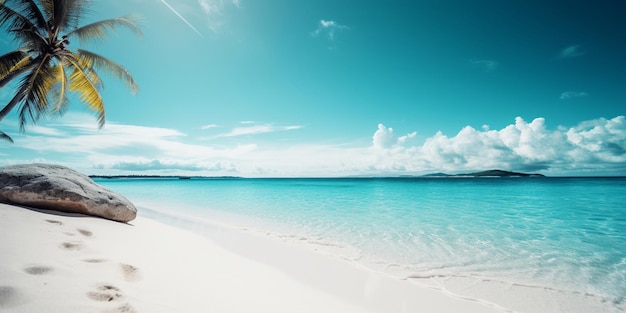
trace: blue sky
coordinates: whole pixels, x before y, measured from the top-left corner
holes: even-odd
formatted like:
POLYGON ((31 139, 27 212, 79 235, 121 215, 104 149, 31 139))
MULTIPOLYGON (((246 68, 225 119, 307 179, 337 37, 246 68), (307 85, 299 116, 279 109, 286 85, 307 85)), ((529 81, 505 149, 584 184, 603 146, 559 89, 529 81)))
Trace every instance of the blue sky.
MULTIPOLYGON (((143 0, 113 1, 95 0, 86 22, 130 14, 141 14, 143 35, 140 40, 122 29, 105 43, 88 47, 130 69, 142 91, 134 96, 113 78, 105 79, 106 126, 98 131, 95 116, 75 100, 64 117, 50 118, 19 132, 14 114, 0 122, 0 128, 14 138, 14 144, 0 142, 0 165, 29 162, 47 162, 68 165, 89 174, 127 174, 277 176, 324 176, 422 174, 441 171, 453 173, 494 168, 538 172, 550 175, 626 175, 626 2, 621 0, 581 1, 505 1, 497 0, 455 1, 239 0, 143 0)), ((10 52, 15 46, 5 32, 0 37, 0 53, 10 52)), ((14 88, 10 85, 0 90, 0 102, 8 103, 14 88)))

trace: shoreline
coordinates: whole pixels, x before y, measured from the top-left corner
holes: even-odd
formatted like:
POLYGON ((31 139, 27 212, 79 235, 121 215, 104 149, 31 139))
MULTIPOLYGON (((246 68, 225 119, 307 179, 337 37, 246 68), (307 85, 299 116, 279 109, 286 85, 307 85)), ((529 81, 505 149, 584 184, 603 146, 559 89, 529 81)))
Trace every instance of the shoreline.
MULTIPOLYGON (((346 254, 344 249, 352 250, 356 249, 342 243, 324 242, 315 239, 285 234, 242 225, 210 219, 199 219, 192 215, 187 215, 176 212, 162 211, 143 206, 141 210, 155 220, 167 221, 166 225, 174 223, 178 227, 184 228, 211 238, 215 242, 226 249, 277 268, 288 269, 289 275, 304 281, 311 281, 280 258, 274 259, 264 255, 260 248, 250 250, 240 247, 249 247, 246 243, 255 242, 254 247, 273 247, 284 252, 303 250, 309 258, 324 258, 328 261, 344 263, 353 269, 375 274, 394 281, 401 281, 410 287, 431 289, 453 298, 482 304, 501 312, 524 312, 543 313, 559 311, 575 313, 592 312, 625 312, 624 303, 614 303, 611 298, 601 296, 589 291, 584 292, 534 283, 530 281, 500 276, 485 276, 484 274, 460 273, 455 274, 427 273, 408 274, 386 268, 390 265, 366 262, 361 257, 353 258, 360 253, 356 250, 346 254)), ((319 287, 329 288, 321 283, 319 287)), ((398 263, 390 266, 400 266, 398 263)))
MULTIPOLYGON (((291 265, 292 269, 279 269, 230 251, 202 236, 140 216, 129 224, 117 223, 102 219, 42 210, 34 210, 0 204, 0 227, 5 234, 0 241, 0 278, 0 308, 6 312, 159 312, 252 312, 410 312, 424 309, 430 312, 500 312, 482 304, 453 298, 431 289, 416 289, 402 281, 396 281, 321 257, 312 259, 305 251, 287 252, 284 246, 275 246, 276 250, 262 252, 276 257, 291 265), (302 273, 301 277, 294 278, 288 273, 294 269, 302 273)), ((246 248, 253 249, 255 244, 251 242, 246 248)))
MULTIPOLYGON (((471 285, 472 281, 455 281, 443 289, 435 283, 441 278, 412 279, 402 280, 356 266, 353 262, 330 257, 306 247, 243 231, 218 227, 205 228, 202 235, 182 225, 173 226, 149 217, 140 216, 128 225, 92 217, 41 210, 34 210, 0 204, 0 227, 4 232, 0 244, 0 308, 9 312, 28 312, 37 311, 60 312, 72 311, 89 312, 196 312, 204 311, 233 312, 267 311, 276 312, 471 312, 481 313, 502 312, 548 312, 553 303, 549 301, 550 294, 538 289, 548 298, 526 293, 530 298, 507 299, 511 294, 492 294, 498 301, 486 301, 479 297, 457 293, 471 285), (493 303, 514 301, 514 310, 493 303), (528 303, 532 298, 548 302, 528 303)), ((586 308, 579 305, 580 299, 572 298, 571 308, 560 308, 569 312, 583 312, 586 308)), ((519 286, 497 286, 514 289, 519 286)))

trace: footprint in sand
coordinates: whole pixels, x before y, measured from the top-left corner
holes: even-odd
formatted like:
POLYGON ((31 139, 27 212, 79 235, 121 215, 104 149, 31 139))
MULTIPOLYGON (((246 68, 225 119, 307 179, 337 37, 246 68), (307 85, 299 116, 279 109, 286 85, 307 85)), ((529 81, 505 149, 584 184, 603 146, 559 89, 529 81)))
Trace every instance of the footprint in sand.
POLYGON ((53 268, 49 267, 41 266, 32 266, 34 267, 29 267, 22 269, 27 273, 33 275, 43 275, 49 273, 53 271, 53 268))
POLYGON ((105 311, 104 313, 137 313, 137 311, 129 304, 128 303, 121 305, 121 306, 109 311, 105 311))
POLYGON ((81 250, 82 248, 82 243, 78 242, 65 242, 60 245, 61 250, 62 249, 72 251, 81 250))
POLYGON ((13 307, 18 306, 27 302, 28 300, 26 296, 17 289, 13 287, 9 286, 0 286, 0 308, 9 308, 13 307))
POLYGON ((58 225, 62 225, 64 224, 60 221, 47 219, 45 221, 49 223, 58 225))
POLYGON ((77 231, 81 234, 86 237, 90 237, 94 234, 92 232, 87 230, 81 229, 77 229, 77 231))
POLYGON ((141 279, 141 275, 138 268, 134 266, 127 264, 121 263, 120 266, 123 278, 127 281, 132 282, 137 281, 141 279))
POLYGON ((96 291, 88 292, 87 295, 90 299, 97 301, 104 302, 110 302, 119 300, 123 296, 120 289, 114 286, 108 285, 103 285, 96 288, 96 291))
POLYGON ((90 263, 103 263, 109 261, 105 259, 84 259, 83 262, 90 263))

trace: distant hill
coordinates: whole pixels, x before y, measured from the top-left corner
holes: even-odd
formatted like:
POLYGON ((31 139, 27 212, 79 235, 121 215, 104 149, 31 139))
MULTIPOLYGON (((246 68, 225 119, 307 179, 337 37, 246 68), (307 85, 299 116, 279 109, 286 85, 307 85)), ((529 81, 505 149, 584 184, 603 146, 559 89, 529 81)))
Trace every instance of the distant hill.
POLYGON ((431 174, 423 175, 423 177, 545 177, 545 175, 536 173, 525 173, 508 171, 493 169, 495 170, 489 170, 477 172, 461 174, 452 175, 443 173, 435 173, 431 174))
POLYGON ((423 177, 445 177, 454 176, 449 174, 438 172, 440 173, 435 173, 423 175, 423 177))
POLYGON ((461 174, 462 176, 485 177, 544 177, 546 176, 541 174, 535 173, 524 173, 507 171, 499 170, 486 170, 488 171, 474 172, 476 173, 461 174))

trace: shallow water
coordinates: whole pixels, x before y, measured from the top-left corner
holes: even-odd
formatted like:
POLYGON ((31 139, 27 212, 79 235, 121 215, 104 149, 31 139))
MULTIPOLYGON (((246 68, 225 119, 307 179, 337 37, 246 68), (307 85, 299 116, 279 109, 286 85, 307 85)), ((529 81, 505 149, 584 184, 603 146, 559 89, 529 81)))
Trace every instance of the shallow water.
POLYGON ((97 179, 98 183, 123 194, 140 207, 149 208, 155 217, 170 223, 185 216, 189 219, 201 218, 252 229, 319 246, 328 252, 353 261, 372 269, 402 278, 445 277, 487 277, 526 286, 532 286, 596 297, 619 311, 623 310, 626 281, 626 178, 337 178, 328 179, 97 179))

